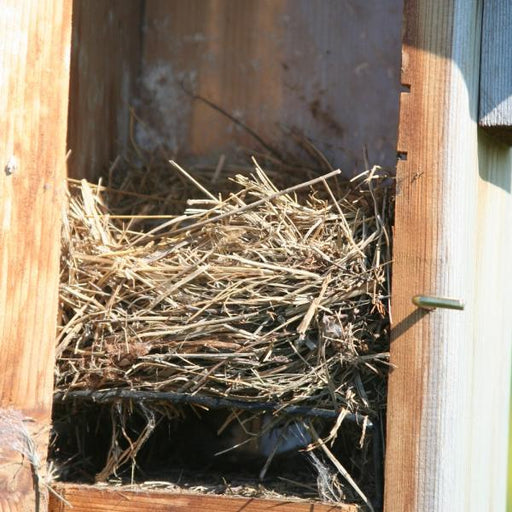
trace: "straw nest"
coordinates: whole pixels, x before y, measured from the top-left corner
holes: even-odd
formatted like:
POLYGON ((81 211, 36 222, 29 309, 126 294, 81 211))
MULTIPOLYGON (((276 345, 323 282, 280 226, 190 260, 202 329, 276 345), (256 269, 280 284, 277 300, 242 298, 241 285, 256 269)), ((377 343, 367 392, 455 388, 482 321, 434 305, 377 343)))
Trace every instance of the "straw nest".
POLYGON ((164 392, 251 404, 271 404, 274 412, 291 406, 323 409, 337 415, 356 414, 363 418, 376 418, 385 405, 385 378, 388 361, 388 297, 390 252, 388 187, 376 168, 350 181, 342 180, 339 170, 280 191, 255 161, 253 174, 233 177, 234 192, 213 195, 182 168, 170 169, 196 188, 204 198, 190 200, 184 213, 168 215, 162 203, 163 189, 154 196, 96 186, 84 181, 71 183, 69 205, 64 224, 60 295, 61 323, 57 344, 56 388, 61 395, 75 391, 118 390, 164 392), (124 215, 115 215, 111 204, 123 205, 124 215))

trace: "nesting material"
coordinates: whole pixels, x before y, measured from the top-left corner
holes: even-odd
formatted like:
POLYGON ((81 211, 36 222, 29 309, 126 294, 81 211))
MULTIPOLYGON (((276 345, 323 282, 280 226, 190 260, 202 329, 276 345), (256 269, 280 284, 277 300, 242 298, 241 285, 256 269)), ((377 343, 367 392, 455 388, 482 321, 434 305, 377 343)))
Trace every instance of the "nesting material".
MULTIPOLYGON (((184 171, 171 169, 199 190, 205 198, 190 200, 183 214, 165 216, 160 207, 163 190, 156 195, 132 194, 123 196, 123 190, 114 191, 131 215, 115 215, 106 203, 103 188, 86 182, 72 183, 63 236, 63 256, 60 293, 61 325, 57 343, 56 389, 61 395, 78 390, 120 390, 164 392, 257 404, 271 404, 275 415, 291 406, 327 410, 337 417, 336 430, 346 414, 356 414, 361 418, 377 418, 385 405, 385 377, 388 359, 388 279, 390 256, 388 187, 376 168, 351 181, 343 181, 336 171, 281 192, 256 163, 252 175, 234 177, 235 191, 224 195, 211 192, 184 171), (142 215, 137 215, 125 204, 133 199, 142 215)), ((317 437, 316 447, 327 446, 317 437)))

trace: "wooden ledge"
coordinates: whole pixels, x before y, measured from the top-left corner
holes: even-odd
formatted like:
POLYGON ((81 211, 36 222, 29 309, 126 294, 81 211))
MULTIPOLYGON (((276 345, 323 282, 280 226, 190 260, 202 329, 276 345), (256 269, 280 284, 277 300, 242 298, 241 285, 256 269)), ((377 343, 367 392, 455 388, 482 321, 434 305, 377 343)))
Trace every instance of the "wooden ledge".
POLYGON ((114 487, 110 488, 70 484, 59 484, 53 488, 61 495, 64 500, 59 499, 52 494, 50 498, 49 512, 108 512, 112 511, 133 512, 177 512, 181 511, 194 512, 262 512, 266 511, 283 512, 357 512, 359 508, 355 505, 345 505, 323 504, 301 501, 237 497, 213 495, 188 494, 169 491, 153 490, 136 490, 132 488, 114 487))

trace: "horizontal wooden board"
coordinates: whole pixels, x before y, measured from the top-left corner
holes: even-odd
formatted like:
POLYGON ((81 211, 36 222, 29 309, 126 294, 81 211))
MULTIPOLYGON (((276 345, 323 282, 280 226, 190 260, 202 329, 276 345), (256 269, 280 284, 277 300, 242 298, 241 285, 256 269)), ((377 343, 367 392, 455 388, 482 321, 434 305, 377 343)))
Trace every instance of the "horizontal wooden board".
POLYGON ((348 512, 358 512, 358 507, 354 505, 331 505, 314 503, 302 501, 290 501, 209 495, 187 494, 157 491, 129 490, 122 488, 103 488, 81 485, 59 484, 55 489, 61 495, 63 500, 52 496, 50 502, 49 512, 109 512, 114 510, 121 512, 205 512, 267 512, 327 512, 331 511, 348 512))

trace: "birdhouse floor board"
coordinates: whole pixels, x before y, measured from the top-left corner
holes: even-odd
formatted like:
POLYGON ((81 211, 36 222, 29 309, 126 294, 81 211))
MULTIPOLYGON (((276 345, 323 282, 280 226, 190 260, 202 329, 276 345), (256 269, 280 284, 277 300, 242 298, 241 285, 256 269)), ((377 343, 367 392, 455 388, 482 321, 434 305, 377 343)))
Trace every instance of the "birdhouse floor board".
POLYGON ((167 512, 176 511, 199 512, 203 511, 216 512, 233 512, 237 511, 252 512, 278 511, 283 512, 326 512, 330 511, 349 512, 357 512, 359 508, 355 505, 343 505, 321 504, 306 502, 259 499, 243 497, 211 496, 175 493, 118 487, 98 487, 79 485, 60 485, 54 489, 62 498, 52 495, 50 501, 49 512, 99 512, 115 510, 121 512, 167 512))

